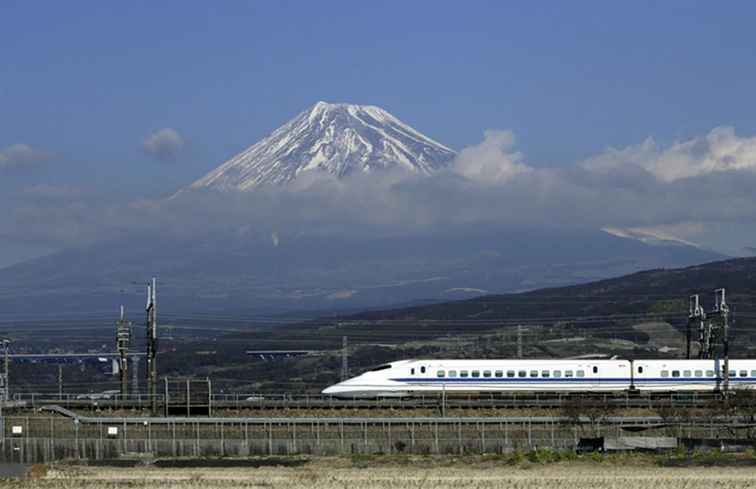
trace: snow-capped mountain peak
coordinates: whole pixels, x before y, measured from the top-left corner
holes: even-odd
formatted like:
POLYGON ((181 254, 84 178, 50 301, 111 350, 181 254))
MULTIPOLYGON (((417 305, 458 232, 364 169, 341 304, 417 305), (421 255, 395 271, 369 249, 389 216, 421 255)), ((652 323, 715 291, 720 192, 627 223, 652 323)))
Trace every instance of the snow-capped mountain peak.
POLYGON ((264 184, 286 184, 296 179, 304 171, 325 171, 339 178, 357 172, 367 173, 387 169, 401 169, 411 173, 428 175, 449 164, 456 154, 453 150, 427 137, 379 107, 339 103, 318 102, 308 110, 301 113, 265 138, 232 158, 191 185, 191 188, 208 188, 246 190, 264 184))

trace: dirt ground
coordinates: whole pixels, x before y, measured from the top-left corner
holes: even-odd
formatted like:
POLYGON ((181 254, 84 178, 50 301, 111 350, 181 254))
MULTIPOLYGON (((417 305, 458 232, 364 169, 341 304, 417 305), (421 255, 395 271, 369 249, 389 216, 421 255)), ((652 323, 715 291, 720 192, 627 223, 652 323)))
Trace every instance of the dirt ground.
POLYGON ((232 467, 168 467, 148 466, 126 467, 98 467, 60 464, 47 467, 35 466, 25 481, 0 481, 0 488, 133 488, 194 488, 199 489, 232 488, 277 488, 310 489, 342 488, 357 489, 413 488, 515 488, 522 489, 559 488, 644 489, 749 488, 756 487, 756 466, 700 467, 662 467, 646 459, 633 459, 617 463, 576 461, 542 464, 519 463, 515 465, 490 459, 403 460, 399 462, 387 460, 335 458, 292 459, 247 461, 232 467))

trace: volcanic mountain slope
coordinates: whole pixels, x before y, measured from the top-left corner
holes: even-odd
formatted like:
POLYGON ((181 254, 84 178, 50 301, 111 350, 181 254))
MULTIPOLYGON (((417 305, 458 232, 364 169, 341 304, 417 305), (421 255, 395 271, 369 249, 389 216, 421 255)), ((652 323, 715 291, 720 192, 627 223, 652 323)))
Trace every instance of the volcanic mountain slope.
POLYGON ((247 190, 265 184, 288 184, 305 172, 319 169, 339 178, 358 172, 369 172, 398 169, 411 173, 427 175, 448 165, 456 154, 453 150, 427 137, 379 107, 319 102, 308 110, 301 113, 267 137, 232 158, 191 185, 194 189, 247 190))
POLYGON ((353 317, 361 319, 402 319, 423 320, 428 319, 467 320, 471 318, 483 318, 503 321, 512 318, 555 318, 560 321, 568 318, 645 313, 679 312, 681 320, 687 320, 689 295, 699 294, 706 309, 713 307, 714 289, 725 288, 727 292, 727 300, 732 309, 735 323, 749 323, 756 336, 756 258, 736 258, 680 268, 648 270, 618 277, 563 287, 545 288, 517 294, 487 295, 467 300, 439 303, 430 305, 364 313, 353 317))
MULTIPOLYGON (((161 283, 162 311, 253 308, 270 312, 375 307, 429 300, 435 301, 577 283, 624 274, 646 268, 688 265, 717 259, 721 256, 686 246, 653 246, 601 232, 550 233, 545 230, 501 228, 481 229, 467 227, 442 233, 405 237, 289 236, 276 245, 269 239, 227 234, 191 240, 153 240, 139 237, 126 241, 100 243, 83 249, 69 250, 0 270, 0 309, 8 312, 80 310, 96 307, 105 309, 122 302, 122 290, 139 277, 157 276, 161 283)), ((143 307, 141 290, 133 307, 143 307)))

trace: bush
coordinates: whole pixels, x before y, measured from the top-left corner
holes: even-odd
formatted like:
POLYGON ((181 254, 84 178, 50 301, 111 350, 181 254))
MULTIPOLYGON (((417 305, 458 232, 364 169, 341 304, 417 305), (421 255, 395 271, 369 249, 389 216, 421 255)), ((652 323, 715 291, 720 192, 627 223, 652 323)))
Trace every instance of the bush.
POLYGON ((535 463, 546 463, 559 461, 561 457, 559 453, 551 449, 541 448, 530 451, 527 455, 527 458, 530 462, 535 463))
POLYGON ((48 466, 43 464, 33 464, 28 470, 26 474, 27 479, 35 480, 44 478, 47 474, 48 470, 48 466))
POLYGON ((603 454, 597 451, 593 451, 595 452, 591 452, 590 457, 594 462, 603 462, 604 458, 603 454))

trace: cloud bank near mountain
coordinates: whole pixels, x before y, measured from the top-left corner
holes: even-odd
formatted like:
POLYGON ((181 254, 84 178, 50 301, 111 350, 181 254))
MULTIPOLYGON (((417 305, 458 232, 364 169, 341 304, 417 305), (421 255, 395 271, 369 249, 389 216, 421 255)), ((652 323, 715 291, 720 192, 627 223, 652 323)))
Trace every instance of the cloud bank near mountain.
POLYGON ((583 163, 585 169, 595 172, 611 172, 621 168, 634 167, 647 171, 660 181, 668 183, 705 175, 742 170, 756 171, 756 137, 739 137, 732 127, 723 126, 712 129, 707 135, 675 143, 665 148, 660 146, 651 137, 639 144, 620 149, 611 148, 583 163))
POLYGON ((264 239, 267 243, 305 234, 355 236, 417 234, 468 226, 497 226, 521 225, 556 228, 628 230, 658 237, 700 243, 722 250, 742 250, 756 240, 756 204, 756 137, 739 137, 732 128, 720 127, 706 135, 663 147, 650 140, 623 148, 610 148, 569 168, 552 168, 528 164, 526 156, 517 150, 515 137, 510 131, 487 131, 480 143, 461 150, 452 166, 429 176, 387 173, 359 174, 342 178, 311 172, 290 186, 261 187, 249 192, 184 191, 173 199, 112 203, 106 192, 85 192, 63 186, 45 185, 22 189, 12 195, 0 220, 2 239, 64 247, 91 243, 98 240, 141 235, 187 238, 224 235, 264 239))

